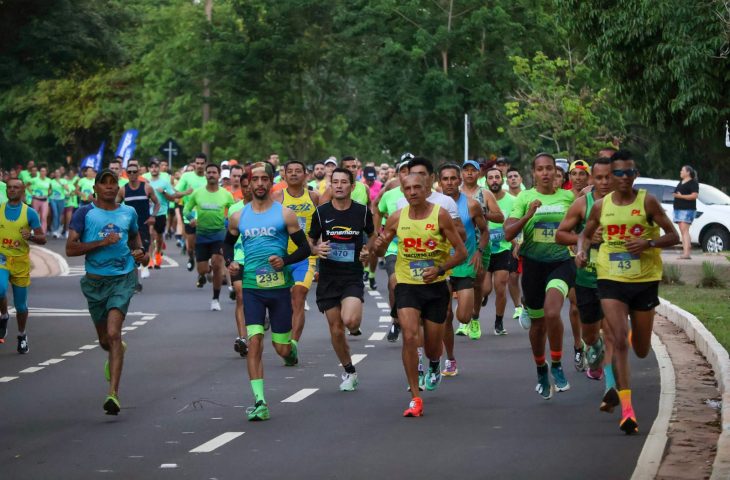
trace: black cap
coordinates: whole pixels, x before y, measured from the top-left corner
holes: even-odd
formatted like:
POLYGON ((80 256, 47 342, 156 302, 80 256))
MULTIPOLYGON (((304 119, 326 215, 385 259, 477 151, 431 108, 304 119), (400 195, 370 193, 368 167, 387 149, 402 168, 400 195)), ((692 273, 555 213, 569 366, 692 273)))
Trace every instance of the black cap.
POLYGON ((96 175, 95 180, 95 184, 100 183, 101 183, 104 177, 108 175, 111 175, 118 183, 118 178, 117 176, 112 170, 108 169, 103 169, 96 175))
POLYGON ((363 169, 363 177, 369 180, 375 180, 377 177, 377 173, 375 168, 371 166, 368 166, 363 169))
POLYGON ((510 162, 508 158, 504 157, 500 157, 496 159, 495 164, 510 164, 510 162))

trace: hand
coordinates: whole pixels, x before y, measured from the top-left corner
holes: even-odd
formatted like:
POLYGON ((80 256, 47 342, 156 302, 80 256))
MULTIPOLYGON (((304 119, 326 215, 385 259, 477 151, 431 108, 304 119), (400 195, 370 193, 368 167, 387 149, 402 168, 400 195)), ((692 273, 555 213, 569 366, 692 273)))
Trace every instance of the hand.
POLYGON ((520 244, 516 242, 514 242, 514 245, 512 250, 512 254, 514 259, 519 259, 519 256, 520 244))
POLYGON ((577 253, 575 257, 575 261, 577 268, 584 268, 587 266, 588 262, 587 254, 583 251, 582 250, 577 253))
POLYGON ((317 247, 317 254, 319 258, 323 259, 327 259, 329 254, 331 250, 331 246, 329 245, 330 241, 325 241, 320 243, 317 247))
POLYGON ((284 266, 284 262, 282 258, 276 255, 273 255, 268 258, 269 265, 270 264, 275 270, 280 271, 282 270, 284 266))
POLYGON ((679 192, 674 192, 673 195, 674 198, 680 198, 681 194, 677 193, 679 192))
POLYGON ((155 224, 155 217, 151 216, 143 223, 150 226, 155 224))
POLYGON ((185 196, 189 195, 193 192, 193 188, 189 188, 182 194, 185 196))
POLYGON ((603 239, 602 238, 602 227, 598 227, 594 233, 591 240, 593 245, 594 244, 598 244, 602 243, 603 239))
POLYGON ((539 207, 541 207, 542 203, 540 200, 535 200, 530 203, 527 213, 526 217, 533 217, 539 207))
POLYGON ((155 190, 159 193, 164 193, 164 191, 165 191, 163 187, 159 187, 155 190))
POLYGON ((477 274, 479 274, 482 268, 482 253, 478 249, 473 255, 471 259, 470 258, 470 263, 474 269, 477 274))
POLYGON ((118 242, 119 242, 120 238, 119 234, 115 232, 110 232, 112 233, 107 234, 105 238, 103 240, 103 245, 106 246, 114 244, 118 242))
POLYGON ((364 264, 369 261, 370 254, 369 253, 367 246, 363 246, 361 250, 359 258, 360 262, 364 264))
POLYGON ((234 261, 229 264, 228 269, 229 273, 232 275, 237 275, 240 269, 240 264, 236 261, 234 261))
POLYGON ((376 250, 380 250, 382 246, 383 246, 385 242, 385 239, 379 232, 374 242, 374 249, 376 250))
POLYGON ((32 234, 30 230, 25 229, 21 229, 21 235, 24 240, 29 240, 32 234))
POLYGON ((438 267, 432 266, 434 267, 428 267, 423 270, 422 276, 424 283, 430 283, 437 279, 439 275, 438 274, 438 267))
POLYGON ((644 239, 638 238, 635 238, 628 240, 624 243, 628 252, 634 255, 638 255, 649 247, 649 241, 644 239))
POLYGON ((195 228, 197 225, 197 220, 195 219, 191 219, 193 220, 189 220, 189 225, 193 228, 195 228))
POLYGON ((131 253, 136 263, 143 264, 141 265, 146 265, 150 262, 148 258, 145 260, 146 254, 145 256, 145 252, 141 249, 136 249, 131 252, 131 253))

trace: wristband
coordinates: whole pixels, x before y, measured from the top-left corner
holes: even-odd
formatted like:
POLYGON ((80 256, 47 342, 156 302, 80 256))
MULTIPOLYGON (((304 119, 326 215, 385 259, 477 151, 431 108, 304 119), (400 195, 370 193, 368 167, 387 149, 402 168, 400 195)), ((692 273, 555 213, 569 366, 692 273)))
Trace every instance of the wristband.
POLYGON ((439 266, 437 272, 437 276, 440 277, 444 275, 445 275, 445 271, 442 266, 439 266))

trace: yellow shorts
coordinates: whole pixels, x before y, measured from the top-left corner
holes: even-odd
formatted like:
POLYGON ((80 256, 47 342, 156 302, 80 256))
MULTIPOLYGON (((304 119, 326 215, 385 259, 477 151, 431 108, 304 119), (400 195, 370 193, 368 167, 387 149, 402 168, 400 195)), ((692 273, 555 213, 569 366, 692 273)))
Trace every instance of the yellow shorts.
POLYGON ((292 277, 295 282, 295 286, 302 286, 309 290, 313 282, 316 263, 316 257, 311 257, 290 266, 292 277))
POLYGON ((20 287, 27 287, 31 284, 30 277, 30 272, 31 268, 30 261, 30 257, 26 255, 20 256, 6 256, 0 253, 0 269, 9 271, 9 279, 11 284, 20 287))

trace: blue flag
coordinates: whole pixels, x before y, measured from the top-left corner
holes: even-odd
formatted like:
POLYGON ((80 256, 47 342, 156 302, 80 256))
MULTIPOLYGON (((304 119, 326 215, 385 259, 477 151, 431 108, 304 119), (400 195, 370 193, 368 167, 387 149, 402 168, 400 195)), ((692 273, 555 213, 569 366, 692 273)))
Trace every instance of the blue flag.
POLYGON ((130 129, 125 132, 120 139, 115 155, 123 158, 123 162, 122 166, 126 169, 128 161, 131 158, 136 147, 136 139, 138 135, 138 131, 135 129, 130 129))
POLYGON ((95 156, 94 169, 97 172, 101 171, 102 168, 103 150, 104 152, 105 142, 104 140, 101 144, 97 153, 95 156))
POLYGON ((90 167, 94 168, 96 171, 96 162, 97 156, 98 155, 94 154, 86 157, 81 161, 81 170, 86 169, 84 168, 90 167))

